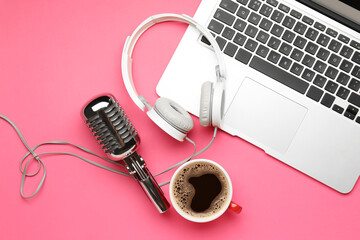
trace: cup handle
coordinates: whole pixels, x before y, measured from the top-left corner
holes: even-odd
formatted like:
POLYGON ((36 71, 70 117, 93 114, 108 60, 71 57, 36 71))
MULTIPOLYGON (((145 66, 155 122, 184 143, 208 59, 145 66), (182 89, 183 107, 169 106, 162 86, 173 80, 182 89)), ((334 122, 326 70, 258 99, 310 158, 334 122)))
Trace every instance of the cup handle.
POLYGON ((242 211, 242 207, 236 203, 232 201, 231 202, 228 208, 229 209, 238 214, 242 211))

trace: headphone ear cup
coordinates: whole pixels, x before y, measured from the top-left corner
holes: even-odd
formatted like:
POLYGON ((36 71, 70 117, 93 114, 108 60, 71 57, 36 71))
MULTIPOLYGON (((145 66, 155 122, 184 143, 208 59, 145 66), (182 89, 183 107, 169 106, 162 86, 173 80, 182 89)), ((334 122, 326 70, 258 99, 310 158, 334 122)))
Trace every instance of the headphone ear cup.
POLYGON ((200 113, 199 118, 201 126, 203 126, 205 127, 210 125, 211 124, 212 104, 212 82, 208 81, 204 83, 203 82, 201 89, 200 108, 200 113))
POLYGON ((175 102, 167 98, 158 98, 154 106, 154 109, 166 122, 179 131, 183 133, 188 133, 193 127, 194 126, 193 121, 191 117, 188 112, 175 102))

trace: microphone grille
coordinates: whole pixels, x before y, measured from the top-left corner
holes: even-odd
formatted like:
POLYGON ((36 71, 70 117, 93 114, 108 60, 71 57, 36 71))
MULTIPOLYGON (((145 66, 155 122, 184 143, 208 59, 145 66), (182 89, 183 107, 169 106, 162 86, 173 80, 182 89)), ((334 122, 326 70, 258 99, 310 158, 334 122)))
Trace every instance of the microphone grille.
POLYGON ((126 156, 131 152, 135 151, 140 141, 136 130, 119 104, 112 96, 103 96, 94 100, 85 107, 84 112, 84 117, 85 115, 87 125, 95 137, 106 153, 117 160, 119 160, 126 156))

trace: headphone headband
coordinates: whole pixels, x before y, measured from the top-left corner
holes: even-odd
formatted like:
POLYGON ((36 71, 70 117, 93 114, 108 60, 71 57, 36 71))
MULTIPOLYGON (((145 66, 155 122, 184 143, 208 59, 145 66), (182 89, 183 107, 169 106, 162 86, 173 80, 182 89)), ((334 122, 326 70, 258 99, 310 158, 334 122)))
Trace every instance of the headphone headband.
POLYGON ((200 33, 204 35, 214 49, 218 64, 215 68, 216 70, 217 81, 222 82, 224 81, 226 77, 225 64, 222 55, 221 51, 216 41, 208 30, 198 23, 193 19, 185 14, 181 15, 175 14, 158 14, 150 17, 140 24, 135 30, 132 35, 127 37, 123 50, 121 68, 122 66, 122 73, 125 86, 130 96, 137 106, 143 111, 145 110, 145 106, 149 111, 151 107, 144 97, 138 94, 135 88, 133 80, 132 71, 132 53, 137 41, 142 34, 149 28, 154 25, 161 22, 170 21, 177 21, 186 23, 196 28, 200 33))

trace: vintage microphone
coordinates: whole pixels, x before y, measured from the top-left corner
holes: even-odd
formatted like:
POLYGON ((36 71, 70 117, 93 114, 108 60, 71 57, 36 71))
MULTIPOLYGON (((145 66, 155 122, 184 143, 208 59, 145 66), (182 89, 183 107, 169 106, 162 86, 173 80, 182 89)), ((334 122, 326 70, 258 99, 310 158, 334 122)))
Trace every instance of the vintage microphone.
POLYGON ((147 168, 144 159, 136 153, 140 143, 140 139, 137 132, 132 124, 129 120, 121 107, 112 95, 105 95, 96 98, 86 105, 83 110, 83 116, 87 125, 95 137, 98 142, 102 147, 109 158, 115 161, 119 161, 126 167, 129 172, 138 182, 148 197, 162 214, 164 212, 171 206, 166 199, 163 192, 150 172, 147 168))

